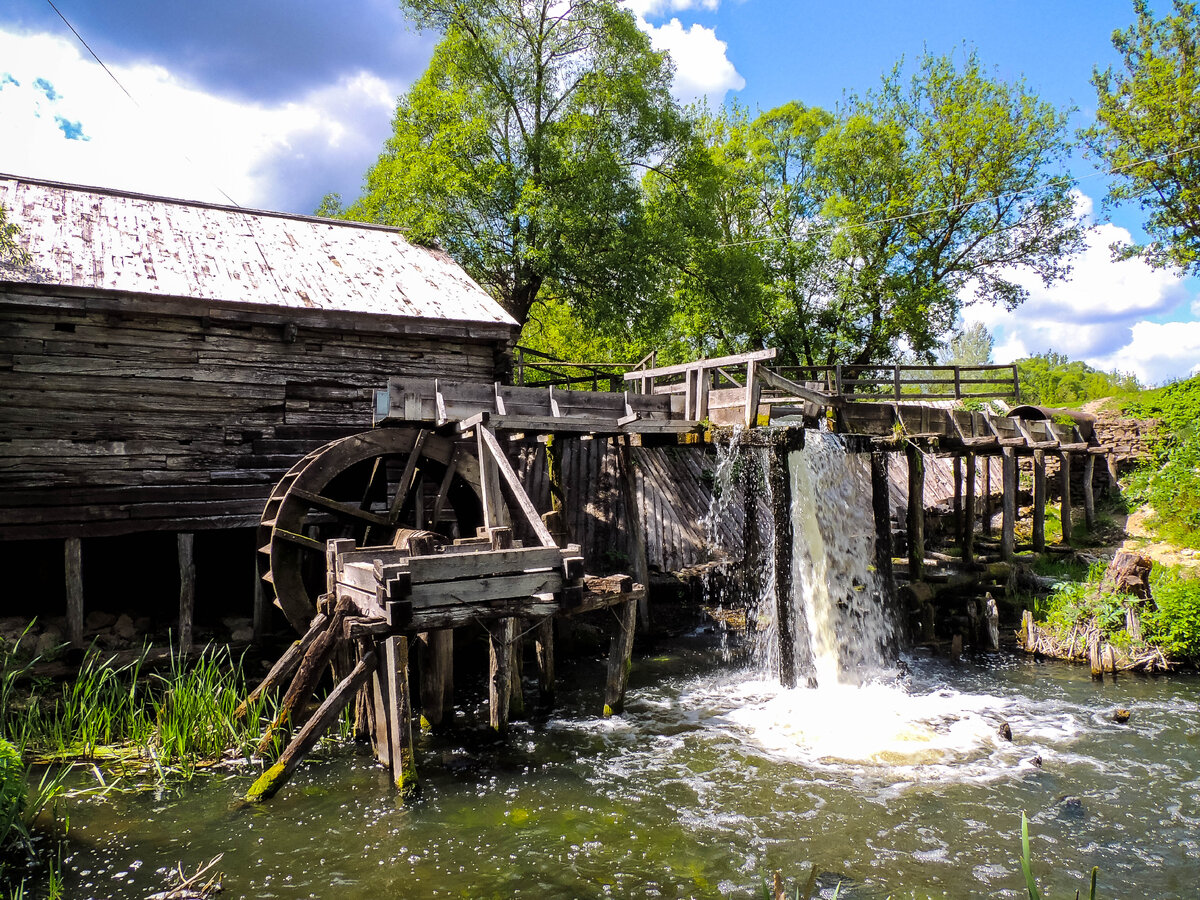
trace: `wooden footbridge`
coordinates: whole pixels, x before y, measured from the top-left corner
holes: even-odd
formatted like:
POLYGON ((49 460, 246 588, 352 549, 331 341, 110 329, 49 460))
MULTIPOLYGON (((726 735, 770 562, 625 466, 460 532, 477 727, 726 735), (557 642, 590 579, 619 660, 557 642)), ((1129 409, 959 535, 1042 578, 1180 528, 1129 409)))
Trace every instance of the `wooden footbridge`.
MULTIPOLYGON (((249 794, 255 800, 273 795, 345 706, 354 702, 362 728, 404 793, 415 785, 408 656, 414 644, 418 655, 420 718, 435 727, 451 713, 454 629, 479 625, 488 633, 490 726, 502 733, 513 709, 524 705, 520 671, 524 636, 533 635, 540 691, 551 696, 554 688, 554 621, 596 609, 613 609, 614 625, 603 704, 606 715, 622 709, 639 606, 644 612, 648 571, 641 515, 628 515, 631 574, 592 578, 578 544, 566 542, 555 484, 556 449, 565 437, 613 442, 625 511, 637 511, 630 451, 633 445, 706 443, 721 426, 741 426, 744 438, 776 447, 779 465, 803 440, 803 428, 821 425, 852 436, 853 450, 871 452, 879 560, 890 573, 892 551, 885 454, 902 451, 908 456, 910 577, 920 578, 923 561, 923 459, 928 453, 953 456, 956 475, 965 459, 966 479, 956 478, 956 509, 964 510, 965 559, 971 561, 976 457, 1002 457, 1003 547, 1011 555, 1016 508, 1016 456, 1028 453, 1034 460, 1035 510, 1045 510, 1045 454, 1061 457, 1065 534, 1069 534, 1071 459, 1081 456, 1087 476, 1102 448, 1084 420, 1067 422, 1029 406, 1002 417, 928 402, 1017 396, 1015 367, 879 367, 771 368, 774 349, 671 366, 654 366, 652 358, 604 375, 609 387, 619 380, 628 391, 566 390, 552 381, 573 366, 600 381, 597 365, 559 362, 541 387, 397 377, 374 396, 375 430, 333 442, 299 461, 273 491, 260 523, 261 571, 287 618, 303 634, 254 693, 289 683, 276 728, 300 716, 324 668, 332 664, 337 685, 249 794), (511 464, 508 446, 535 436, 546 445, 553 508, 538 510, 511 464)), ((1086 477, 1085 506, 1092 516, 1091 479, 1086 477)))

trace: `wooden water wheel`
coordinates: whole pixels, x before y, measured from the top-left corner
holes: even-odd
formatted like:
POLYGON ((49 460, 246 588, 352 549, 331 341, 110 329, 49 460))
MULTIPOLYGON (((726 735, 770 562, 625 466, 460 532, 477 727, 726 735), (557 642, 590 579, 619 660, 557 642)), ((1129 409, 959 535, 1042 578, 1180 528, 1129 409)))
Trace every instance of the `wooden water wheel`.
POLYGON ((259 573, 273 588, 277 604, 297 631, 304 632, 315 612, 315 598, 325 591, 325 542, 334 538, 352 538, 360 545, 391 545, 398 529, 427 529, 451 536, 474 536, 475 527, 482 521, 479 466, 471 443, 417 428, 385 427, 339 439, 314 450, 294 465, 273 489, 259 523, 259 573))

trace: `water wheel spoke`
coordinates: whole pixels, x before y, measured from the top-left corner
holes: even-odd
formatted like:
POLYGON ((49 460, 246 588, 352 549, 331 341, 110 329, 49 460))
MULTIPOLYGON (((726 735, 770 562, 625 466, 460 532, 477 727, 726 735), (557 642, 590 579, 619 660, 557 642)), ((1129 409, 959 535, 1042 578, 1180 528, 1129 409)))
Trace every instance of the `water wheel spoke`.
POLYGON ((326 547, 324 543, 304 535, 276 528, 274 532, 275 536, 285 541, 296 544, 302 547, 322 553, 326 552, 326 547))
POLYGON ((354 503, 335 500, 313 492, 293 487, 288 495, 303 501, 313 507, 317 507, 342 517, 364 522, 373 525, 388 526, 388 518, 361 508, 354 503))

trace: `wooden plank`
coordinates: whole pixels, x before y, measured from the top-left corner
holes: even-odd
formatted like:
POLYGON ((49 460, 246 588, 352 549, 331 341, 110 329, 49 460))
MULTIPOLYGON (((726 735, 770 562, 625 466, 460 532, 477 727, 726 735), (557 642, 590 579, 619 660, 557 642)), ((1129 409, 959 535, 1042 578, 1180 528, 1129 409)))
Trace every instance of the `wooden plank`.
POLYGON ((450 555, 442 554, 414 557, 404 562, 414 584, 430 582, 534 571, 561 570, 564 554, 563 550, 557 547, 533 547, 450 555))
POLYGON ((542 593, 552 593, 561 589, 564 583, 561 570, 546 571, 507 576, 497 576, 464 580, 413 584, 410 597, 414 610, 431 606, 464 604, 468 605, 512 598, 522 598, 542 593))

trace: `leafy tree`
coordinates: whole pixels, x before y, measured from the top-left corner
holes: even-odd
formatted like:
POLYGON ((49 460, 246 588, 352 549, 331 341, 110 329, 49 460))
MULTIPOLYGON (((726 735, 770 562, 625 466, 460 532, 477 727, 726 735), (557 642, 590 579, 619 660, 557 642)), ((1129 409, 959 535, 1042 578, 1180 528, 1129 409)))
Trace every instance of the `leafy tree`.
POLYGON ((1174 266, 1192 274, 1200 274, 1200 19, 1195 2, 1173 1, 1174 14, 1155 21, 1144 0, 1134 0, 1136 22, 1128 29, 1114 32, 1112 42, 1123 58, 1120 69, 1095 70, 1092 80, 1098 95, 1097 122, 1082 135, 1089 150, 1109 164, 1115 177, 1107 195, 1110 205, 1135 200, 1146 215, 1145 228, 1152 241, 1144 245, 1129 245, 1117 250, 1123 257, 1141 255, 1154 266, 1174 266))
POLYGON ((982 323, 977 322, 956 331, 938 354, 938 362, 943 365, 959 365, 970 366, 991 364, 994 341, 993 336, 982 323))
POLYGON ((861 363, 891 358, 903 341, 917 356, 929 354, 955 322, 969 288, 978 300, 1016 307, 1028 293, 1010 278, 1014 269, 1028 269, 1050 282, 1068 273, 1067 258, 1082 247, 1083 228, 1075 214, 1070 179, 1063 176, 1067 152, 1066 113, 1040 100, 1023 82, 1007 83, 989 77, 973 51, 959 68, 950 58, 924 55, 906 86, 896 67, 877 92, 851 100, 846 114, 816 145, 817 191, 824 198, 822 216, 837 228, 832 242, 833 282, 828 300, 838 328, 820 336, 821 357, 861 363))
POLYGON ((565 301, 586 320, 631 323, 656 293, 660 240, 648 226, 639 182, 647 167, 669 168, 687 137, 689 124, 669 94, 673 70, 665 54, 653 51, 631 15, 614 0, 402 0, 402 5, 420 26, 443 32, 427 71, 399 100, 392 135, 376 165, 367 173, 365 191, 348 215, 402 227, 415 241, 440 243, 523 324, 538 300, 550 295, 565 301))
POLYGON ((0 203, 0 266, 12 266, 17 267, 28 265, 31 261, 29 253, 17 240, 19 230, 17 225, 8 221, 6 208, 0 203))
POLYGON ((1068 272, 1067 258, 1082 245, 1083 228, 1075 213, 1069 178, 1051 178, 1066 169, 1066 114, 1039 100, 1023 83, 1006 83, 990 77, 972 52, 962 64, 926 55, 907 84, 895 68, 876 92, 850 99, 839 117, 794 103, 750 119, 739 109, 703 123, 709 167, 689 167, 681 201, 671 192, 678 182, 648 176, 648 188, 657 208, 681 218, 689 252, 676 283, 674 327, 698 346, 734 350, 767 345, 780 346, 784 362, 815 365, 895 360, 904 351, 929 360, 957 319, 970 289, 979 300, 1015 307, 1027 294, 1010 276, 1015 269, 1028 269, 1050 282, 1068 272))

